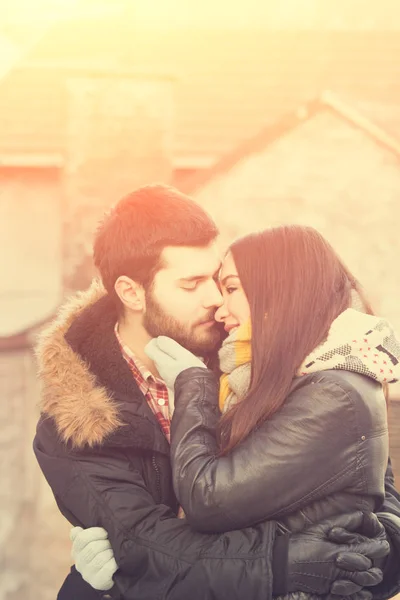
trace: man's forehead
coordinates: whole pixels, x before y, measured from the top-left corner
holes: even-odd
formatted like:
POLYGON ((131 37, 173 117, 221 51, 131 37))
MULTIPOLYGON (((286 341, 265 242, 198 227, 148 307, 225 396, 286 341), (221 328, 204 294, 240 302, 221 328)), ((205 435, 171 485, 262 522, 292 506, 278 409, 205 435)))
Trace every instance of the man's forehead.
POLYGON ((162 253, 162 257, 165 269, 173 270, 181 277, 193 277, 197 275, 206 274, 214 275, 220 269, 222 262, 220 252, 216 242, 205 247, 179 246, 171 246, 165 247, 162 253))

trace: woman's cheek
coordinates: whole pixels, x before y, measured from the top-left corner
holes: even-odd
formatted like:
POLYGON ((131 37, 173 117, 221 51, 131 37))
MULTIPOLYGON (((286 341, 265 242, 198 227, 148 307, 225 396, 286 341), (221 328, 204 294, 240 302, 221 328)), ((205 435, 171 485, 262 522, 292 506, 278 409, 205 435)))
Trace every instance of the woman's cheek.
POLYGON ((235 304, 232 300, 232 296, 230 296, 227 302, 226 309, 227 307, 227 312, 233 317, 235 317, 235 304))

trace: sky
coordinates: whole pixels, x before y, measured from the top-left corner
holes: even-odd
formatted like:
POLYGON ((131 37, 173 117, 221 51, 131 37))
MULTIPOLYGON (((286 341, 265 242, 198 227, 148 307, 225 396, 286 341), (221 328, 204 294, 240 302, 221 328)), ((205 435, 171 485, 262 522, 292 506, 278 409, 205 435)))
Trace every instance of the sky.
POLYGON ((138 26, 180 28, 193 27, 222 28, 272 27, 295 28, 320 27, 342 28, 344 24, 354 27, 400 27, 400 0, 332 0, 101 0, 6 0, 0 0, 1 26, 8 22, 14 22, 19 19, 34 24, 44 24, 57 15, 62 18, 75 13, 91 11, 124 10, 137 22, 138 26))

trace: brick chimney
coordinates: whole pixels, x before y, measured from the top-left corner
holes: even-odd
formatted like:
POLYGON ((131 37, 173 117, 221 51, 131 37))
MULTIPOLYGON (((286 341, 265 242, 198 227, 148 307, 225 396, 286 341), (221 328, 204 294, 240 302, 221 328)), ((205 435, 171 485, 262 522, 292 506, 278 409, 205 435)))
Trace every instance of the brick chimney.
POLYGON ((173 111, 172 100, 173 82, 171 78, 123 71, 103 72, 98 71, 70 76, 67 81, 68 107, 68 119, 66 137, 66 162, 64 174, 64 282, 67 290, 79 287, 87 283, 93 232, 102 214, 124 195, 139 186, 157 181, 170 182, 172 171, 172 124, 173 111))

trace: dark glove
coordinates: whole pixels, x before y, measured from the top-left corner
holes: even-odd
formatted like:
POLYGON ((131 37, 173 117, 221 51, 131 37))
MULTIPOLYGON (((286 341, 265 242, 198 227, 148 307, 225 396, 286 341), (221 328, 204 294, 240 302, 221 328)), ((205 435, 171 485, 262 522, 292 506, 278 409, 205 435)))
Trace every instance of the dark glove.
MULTIPOLYGON (((390 541, 388 537, 383 523, 380 521, 379 514, 369 513, 362 513, 363 517, 360 526, 353 531, 349 528, 345 528, 338 525, 333 526, 329 534, 329 539, 339 544, 344 544, 353 546, 355 544, 363 544, 370 541, 379 540, 388 543, 388 550, 380 556, 371 556, 368 554, 364 554, 373 560, 373 566, 379 568, 382 572, 386 566, 390 550, 390 541)), ((341 564, 343 557, 339 561, 341 564)), ((351 517, 353 515, 347 515, 351 517)))
POLYGON ((308 528, 302 532, 289 535, 287 589, 282 593, 299 591, 320 595, 334 594, 341 597, 356 595, 357 599, 367 600, 373 595, 361 588, 376 585, 382 581, 382 570, 372 564, 374 560, 381 560, 388 555, 390 549, 385 532, 375 515, 357 512, 350 514, 332 518, 308 528))

